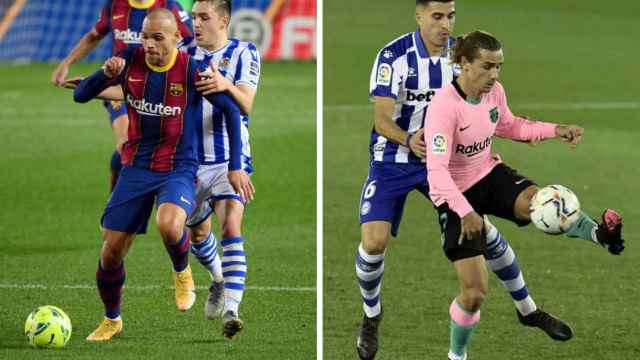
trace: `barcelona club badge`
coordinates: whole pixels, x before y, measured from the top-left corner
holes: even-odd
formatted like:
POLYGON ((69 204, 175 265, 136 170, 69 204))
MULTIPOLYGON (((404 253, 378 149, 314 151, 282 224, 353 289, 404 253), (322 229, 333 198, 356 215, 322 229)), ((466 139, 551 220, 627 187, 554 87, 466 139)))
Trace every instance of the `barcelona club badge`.
POLYGON ((183 92, 183 85, 180 83, 170 83, 169 86, 169 91, 171 95, 176 96, 180 96, 183 92))

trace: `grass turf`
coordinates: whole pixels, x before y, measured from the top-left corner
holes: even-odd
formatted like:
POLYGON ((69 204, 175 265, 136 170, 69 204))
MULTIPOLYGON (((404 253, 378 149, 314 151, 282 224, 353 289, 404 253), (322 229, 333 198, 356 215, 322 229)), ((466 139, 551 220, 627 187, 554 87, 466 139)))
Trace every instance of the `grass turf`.
MULTIPOLYGON (((541 331, 522 327, 517 321, 513 302, 491 272, 488 297, 482 308, 482 319, 470 344, 469 355, 471 359, 634 359, 640 356, 637 298, 640 294, 635 272, 640 257, 636 243, 640 230, 637 197, 640 179, 638 141, 640 134, 637 96, 640 86, 630 78, 639 50, 630 46, 640 5, 625 0, 619 7, 604 7, 597 1, 561 1, 509 2, 489 0, 457 2, 457 34, 480 28, 495 34, 504 43, 505 65, 501 75, 513 112, 563 123, 576 123, 587 129, 583 141, 575 151, 556 140, 540 144, 535 149, 505 140, 495 140, 493 148, 507 163, 541 184, 561 183, 577 191, 584 210, 598 218, 604 207, 618 208, 625 220, 626 251, 619 258, 583 240, 546 236, 531 227, 521 230, 506 221, 494 221, 516 252, 531 294, 539 306, 565 319, 575 329, 575 338, 566 343, 553 342, 541 331)), ((377 51, 397 36, 415 29, 413 2, 375 4, 364 0, 344 1, 326 0, 324 14, 324 272, 324 353, 326 359, 355 359, 355 343, 362 310, 354 269, 354 256, 360 237, 358 221, 358 200, 368 169, 368 143, 373 120, 372 107, 367 99, 370 70, 377 51)), ((386 256, 381 298, 386 310, 381 329, 379 359, 404 359, 445 358, 448 346, 448 306, 459 289, 455 274, 440 247, 440 234, 434 209, 420 194, 409 195, 399 236, 391 240, 386 256)))
MULTIPOLYGON (((99 219, 108 197, 108 164, 113 148, 112 135, 102 103, 95 101, 87 105, 74 104, 70 91, 52 87, 48 82, 53 64, 35 64, 21 66, 1 65, 0 115, 1 159, 0 199, 5 209, 0 215, 3 250, 0 254, 0 305, 0 358, 13 359, 51 358, 182 358, 253 359, 259 354, 265 358, 295 359, 315 358, 316 347, 315 236, 315 63, 265 63, 251 123, 252 147, 254 155, 256 200, 248 207, 244 222, 245 248, 249 265, 246 293, 240 313, 246 328, 234 341, 222 338, 220 321, 207 321, 202 316, 208 276, 192 255, 191 261, 198 290, 198 300, 191 311, 179 314, 174 305, 170 261, 155 227, 151 224, 148 234, 137 238, 126 260, 127 278, 123 305, 124 333, 110 343, 92 344, 83 340, 103 318, 102 304, 93 285, 100 246, 99 219), (73 323, 73 335, 67 347, 58 351, 30 349, 22 332, 24 321, 31 310, 45 304, 57 305, 68 313, 73 323)), ((89 74, 100 64, 84 64, 72 67, 72 74, 89 74)))

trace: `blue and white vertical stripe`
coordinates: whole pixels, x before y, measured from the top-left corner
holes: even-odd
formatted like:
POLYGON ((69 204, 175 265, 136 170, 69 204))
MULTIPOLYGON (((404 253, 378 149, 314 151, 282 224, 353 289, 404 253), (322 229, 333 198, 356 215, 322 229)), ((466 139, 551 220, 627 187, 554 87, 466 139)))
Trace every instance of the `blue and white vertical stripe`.
MULTIPOLYGON (((454 39, 450 38, 445 50, 441 56, 430 56, 421 38, 419 30, 399 37, 385 46, 378 54, 372 70, 370 81, 370 97, 390 97, 396 100, 396 104, 392 118, 401 129, 410 132, 415 132, 424 126, 427 106, 437 90, 453 80, 454 67, 448 60, 449 48, 453 45, 454 39)), ((419 163, 424 161, 413 155, 407 147, 391 142, 373 129, 370 144, 370 152, 373 161, 377 161, 401 163, 419 163)))
POLYGON ((384 271, 384 254, 376 255, 370 255, 365 252, 361 244, 356 254, 355 268, 361 294, 363 301, 363 308, 366 315, 371 318, 377 316, 381 311, 380 298, 381 282, 384 271))
MULTIPOLYGON (((256 48, 252 43, 244 42, 231 38, 226 45, 220 49, 210 52, 200 47, 190 50, 191 55, 201 64, 201 69, 210 66, 215 68, 235 85, 244 85, 256 89, 258 84, 260 71, 260 57, 256 48)), ((225 118, 221 111, 215 108, 207 101, 203 101, 203 106, 197 119, 198 139, 198 159, 200 163, 210 165, 224 163, 229 160, 229 143, 225 118)), ((249 173, 253 171, 251 160, 251 151, 249 141, 249 116, 245 114, 242 118, 243 127, 241 128, 243 169, 249 173)))

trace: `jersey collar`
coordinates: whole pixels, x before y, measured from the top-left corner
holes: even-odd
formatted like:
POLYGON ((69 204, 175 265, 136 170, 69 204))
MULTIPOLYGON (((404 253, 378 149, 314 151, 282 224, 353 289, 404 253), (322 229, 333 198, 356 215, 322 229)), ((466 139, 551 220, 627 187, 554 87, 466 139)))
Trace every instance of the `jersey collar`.
MULTIPOLYGON (((421 36, 419 27, 414 34, 414 39, 415 45, 418 51, 419 56, 422 58, 429 58, 431 57, 429 53, 424 44, 424 42, 421 36)), ((450 37, 447 41, 441 57, 448 57, 449 51, 453 43, 453 38, 450 37)))
POLYGON ((419 28, 415 31, 414 36, 414 40, 418 53, 421 58, 429 58, 430 56, 425 46, 422 38, 421 37, 420 30, 419 28))
POLYGON ((151 64, 145 59, 146 64, 152 71, 157 72, 165 72, 171 69, 174 65, 178 54, 178 50, 174 49, 173 53, 172 53, 170 61, 165 65, 163 66, 158 66, 151 64))
POLYGON ((155 2, 155 0, 151 0, 143 1, 139 3, 134 2, 130 0, 128 0, 128 4, 133 8, 140 9, 147 9, 151 7, 155 2))
POLYGON ((475 105, 479 104, 482 101, 479 99, 477 99, 467 95, 464 92, 460 86, 456 78, 452 82, 452 83, 458 94, 468 103, 475 105))

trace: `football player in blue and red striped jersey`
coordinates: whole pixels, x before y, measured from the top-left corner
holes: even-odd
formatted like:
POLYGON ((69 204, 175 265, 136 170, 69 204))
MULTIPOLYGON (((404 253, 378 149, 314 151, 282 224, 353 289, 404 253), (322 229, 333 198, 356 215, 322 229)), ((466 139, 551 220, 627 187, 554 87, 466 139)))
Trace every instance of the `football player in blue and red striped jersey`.
MULTIPOLYGON (((192 30, 192 24, 188 15, 175 0, 107 0, 101 10, 99 18, 94 27, 82 37, 72 50, 53 72, 51 80, 56 86, 63 86, 71 64, 85 57, 98 46, 98 45, 110 32, 113 43, 112 52, 115 56, 119 51, 131 47, 138 47, 141 43, 142 22, 148 11, 157 8, 165 8, 170 10, 178 21, 178 28, 182 38, 178 45, 180 47, 196 46, 192 30)), ((128 119, 126 107, 120 101, 105 101, 104 105, 108 112, 111 125, 115 136, 116 148, 112 156, 110 165, 111 173, 111 190, 115 185, 121 166, 121 158, 120 153, 123 145, 127 138, 128 119)))
MULTIPOLYGON (((105 307, 105 319, 86 340, 93 341, 109 340, 123 329, 120 311, 121 290, 125 279, 123 260, 136 235, 146 232, 147 223, 155 201, 158 208, 156 222, 174 266, 174 280, 176 288, 176 304, 179 310, 188 310, 195 301, 194 286, 188 261, 189 233, 185 228, 185 221, 193 209, 196 170, 198 166, 195 144, 195 115, 204 98, 197 92, 195 83, 201 80, 197 62, 186 53, 176 50, 180 35, 175 18, 167 9, 153 9, 144 19, 142 34, 142 47, 125 49, 118 56, 108 59, 102 69, 82 81, 74 91, 74 99, 79 102, 89 101, 110 86, 120 84, 127 106, 129 118, 128 138, 123 147, 123 169, 102 217, 103 245, 96 277, 100 295, 105 307)), ((229 137, 237 149, 241 147, 241 118, 239 108, 226 93, 205 96, 208 101, 224 112, 229 121, 229 137)), ((230 161, 234 166, 241 166, 241 152, 234 152, 230 161)), ((247 175, 243 186, 249 186, 249 179, 247 175)))

